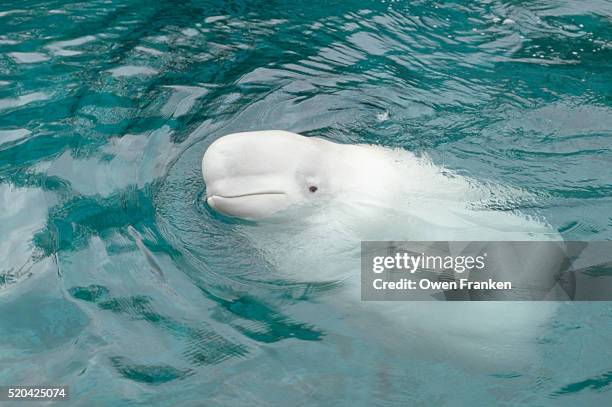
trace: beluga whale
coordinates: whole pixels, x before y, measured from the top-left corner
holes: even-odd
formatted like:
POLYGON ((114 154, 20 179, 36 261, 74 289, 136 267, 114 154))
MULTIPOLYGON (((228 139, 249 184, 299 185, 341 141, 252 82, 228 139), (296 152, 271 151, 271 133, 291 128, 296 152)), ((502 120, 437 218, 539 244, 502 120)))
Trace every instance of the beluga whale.
POLYGON ((368 320, 378 330, 407 337, 415 354, 427 354, 467 366, 505 371, 519 368, 536 360, 536 342, 556 313, 557 302, 462 302, 428 301, 408 302, 360 301, 360 242, 365 241, 560 241, 559 234, 544 221, 508 210, 492 210, 488 203, 506 195, 509 199, 530 198, 521 189, 482 183, 434 164, 430 158, 401 149, 362 144, 350 145, 279 130, 234 133, 218 138, 208 146, 201 162, 208 206, 223 215, 253 221, 238 225, 237 231, 246 237, 278 274, 274 277, 299 282, 334 282, 339 288, 323 300, 345 310, 356 321, 368 320))
POLYGON ((207 189, 207 202, 214 209, 227 215, 250 219, 258 219, 266 217, 295 205, 311 203, 333 198, 342 199, 343 195, 359 192, 361 201, 380 201, 393 181, 394 171, 383 151, 359 146, 342 145, 314 137, 310 138, 284 131, 261 131, 231 134, 217 140, 207 149, 202 162, 202 169, 207 189))

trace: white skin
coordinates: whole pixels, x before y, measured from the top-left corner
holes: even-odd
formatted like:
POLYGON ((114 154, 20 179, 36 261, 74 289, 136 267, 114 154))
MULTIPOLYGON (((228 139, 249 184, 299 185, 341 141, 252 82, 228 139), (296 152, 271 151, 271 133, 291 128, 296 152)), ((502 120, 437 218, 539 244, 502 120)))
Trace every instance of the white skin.
POLYGON ((262 219, 295 205, 315 202, 350 192, 358 191, 365 196, 373 196, 380 192, 388 181, 383 178, 377 181, 373 178, 392 171, 383 168, 387 165, 384 159, 363 146, 343 146, 318 138, 310 138, 284 131, 261 131, 230 134, 217 140, 209 146, 203 158, 202 169, 207 189, 207 202, 213 209, 230 216, 248 219, 262 219), (378 172, 364 171, 373 167, 379 168, 378 172), (368 184, 370 188, 364 190, 363 186, 368 184), (343 157, 350 157, 350 161, 345 161, 343 157))
MULTIPOLYGON (((542 223, 507 212, 474 209, 473 205, 499 193, 444 170, 408 152, 363 145, 343 145, 316 138, 309 138, 285 131, 261 131, 233 134, 222 137, 210 145, 203 158, 202 168, 207 190, 207 202, 214 209, 229 216, 258 220, 258 224, 243 226, 241 230, 282 276, 290 279, 304 281, 343 281, 344 289, 333 294, 333 304, 351 310, 356 320, 372 313, 377 317, 367 319, 368 324, 386 321, 371 330, 401 325, 409 329, 401 335, 412 335, 411 344, 421 343, 426 352, 435 353, 445 359, 460 360, 462 365, 513 368, 522 363, 533 362, 532 345, 540 330, 554 314, 556 303, 500 302, 360 302, 359 257, 359 241, 368 240, 557 240, 558 236, 542 223)), ((506 189, 501 194, 516 195, 517 191, 506 189)))

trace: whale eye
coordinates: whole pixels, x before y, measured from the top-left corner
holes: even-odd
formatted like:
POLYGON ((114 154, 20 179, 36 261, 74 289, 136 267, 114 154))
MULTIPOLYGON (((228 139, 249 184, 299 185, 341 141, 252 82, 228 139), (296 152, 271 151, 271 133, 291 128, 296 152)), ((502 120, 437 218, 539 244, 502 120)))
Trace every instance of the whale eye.
POLYGON ((319 189, 315 186, 311 186, 310 185, 309 190, 311 193, 314 193, 319 189))

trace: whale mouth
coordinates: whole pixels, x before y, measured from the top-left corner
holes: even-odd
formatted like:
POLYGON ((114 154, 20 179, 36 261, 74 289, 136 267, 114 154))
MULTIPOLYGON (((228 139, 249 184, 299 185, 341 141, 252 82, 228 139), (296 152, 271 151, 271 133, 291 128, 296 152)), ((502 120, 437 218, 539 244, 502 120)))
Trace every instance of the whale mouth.
POLYGON ((256 219, 266 217, 287 207, 291 204, 291 201, 286 193, 277 191, 266 191, 262 192, 258 192, 229 195, 212 194, 206 196, 206 203, 213 209, 226 215, 248 219, 256 219))
POLYGON ((207 200, 210 198, 218 198, 229 199, 245 197, 254 196, 277 195, 285 195, 285 193, 283 192, 275 191, 272 191, 268 192, 258 192, 250 193, 238 194, 228 195, 214 194, 206 195, 207 200))

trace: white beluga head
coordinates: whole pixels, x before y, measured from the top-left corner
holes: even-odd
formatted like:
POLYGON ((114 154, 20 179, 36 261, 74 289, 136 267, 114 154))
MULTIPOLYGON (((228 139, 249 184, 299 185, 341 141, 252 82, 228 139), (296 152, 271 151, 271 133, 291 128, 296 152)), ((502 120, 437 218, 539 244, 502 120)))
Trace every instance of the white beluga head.
POLYGON ((249 219, 256 219, 269 216, 294 204, 311 200, 322 194, 327 188, 324 172, 320 166, 322 151, 319 145, 323 140, 317 141, 291 133, 279 131, 262 131, 230 134, 217 140, 209 146, 203 158, 202 169, 207 190, 206 195, 209 206, 218 211, 227 215, 249 219))
POLYGON ((306 137, 286 131, 271 130, 237 133, 224 136, 212 143, 205 152, 202 162, 202 170, 206 188, 207 204, 217 211, 230 216, 248 219, 258 219, 265 218, 296 205, 314 204, 345 193, 376 194, 377 187, 365 188, 363 186, 381 184, 368 182, 372 174, 358 169, 377 155, 363 154, 363 146, 342 145, 314 137, 306 137))
POLYGON ((328 233, 323 229, 332 222, 342 222, 351 232, 362 231, 358 240, 463 240, 467 239, 522 240, 526 231, 535 228, 541 233, 540 225, 509 213, 475 209, 491 192, 474 182, 435 165, 426 157, 418 157, 409 151, 362 144, 341 144, 314 137, 307 137, 286 131, 270 130, 229 134, 214 141, 205 152, 202 163, 208 205, 215 210, 229 216, 253 220, 267 219, 290 208, 298 209, 288 212, 293 223, 300 220, 322 224, 316 234, 324 236, 328 233), (305 207, 314 208, 316 211, 305 211, 305 207))

